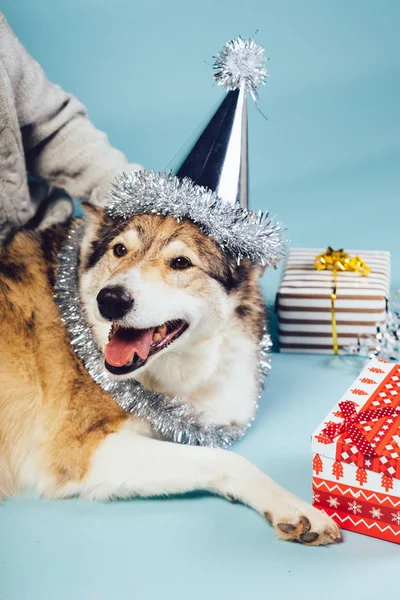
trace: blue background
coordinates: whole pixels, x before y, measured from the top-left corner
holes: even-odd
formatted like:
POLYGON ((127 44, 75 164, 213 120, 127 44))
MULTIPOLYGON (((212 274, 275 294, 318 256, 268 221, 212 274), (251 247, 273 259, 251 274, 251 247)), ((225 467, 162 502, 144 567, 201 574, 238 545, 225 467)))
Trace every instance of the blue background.
MULTIPOLYGON (((259 28, 256 40, 267 49, 270 77, 261 92, 259 106, 269 121, 265 121, 250 101, 249 120, 252 209, 268 209, 286 223, 293 246, 335 246, 391 250, 393 259, 393 288, 400 287, 399 207, 400 171, 400 3, 395 0, 250 0, 156 1, 112 0, 3 0, 2 9, 21 41, 45 69, 49 77, 83 100, 95 124, 132 160, 159 171, 165 169, 175 155, 221 99, 221 90, 212 84, 211 58, 231 36, 250 36, 259 28)), ((192 598, 247 597, 307 597, 318 594, 327 599, 351 592, 354 598, 376 599, 392 588, 399 559, 399 547, 348 533, 345 543, 329 549, 311 549, 276 542, 267 526, 250 510, 209 497, 168 500, 137 501, 94 506, 72 501, 51 504, 32 498, 6 503, 0 510, 0 596, 1 600, 137 598, 172 597, 188 593, 192 598)), ((263 406, 253 432, 236 448, 301 496, 310 498, 310 464, 309 435, 356 375, 341 362, 321 357, 276 356, 267 388, 268 400, 263 406)), ((278 273, 268 273, 262 285, 271 302, 278 283, 278 273)))

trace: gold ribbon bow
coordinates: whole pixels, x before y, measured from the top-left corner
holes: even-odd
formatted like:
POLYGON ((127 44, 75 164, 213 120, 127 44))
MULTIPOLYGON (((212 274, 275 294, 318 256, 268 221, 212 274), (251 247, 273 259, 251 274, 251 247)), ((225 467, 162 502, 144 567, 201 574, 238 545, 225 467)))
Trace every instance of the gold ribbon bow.
POLYGON ((313 262, 317 270, 331 270, 333 274, 333 289, 331 295, 331 318, 332 328, 333 350, 336 355, 339 351, 336 319, 335 310, 335 302, 337 295, 337 271, 350 271, 359 273, 363 277, 367 276, 371 270, 359 256, 350 257, 343 249, 338 250, 334 250, 329 246, 325 253, 317 256, 313 262))

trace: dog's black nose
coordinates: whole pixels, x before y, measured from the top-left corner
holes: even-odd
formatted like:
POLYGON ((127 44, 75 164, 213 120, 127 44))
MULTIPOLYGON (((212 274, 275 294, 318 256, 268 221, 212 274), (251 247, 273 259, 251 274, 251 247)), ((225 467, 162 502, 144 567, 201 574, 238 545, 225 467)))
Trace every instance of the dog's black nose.
POLYGON ((134 302, 127 291, 122 286, 117 286, 113 287, 108 287, 101 289, 97 296, 97 302, 100 313, 105 318, 109 320, 117 320, 123 318, 132 307, 134 302))

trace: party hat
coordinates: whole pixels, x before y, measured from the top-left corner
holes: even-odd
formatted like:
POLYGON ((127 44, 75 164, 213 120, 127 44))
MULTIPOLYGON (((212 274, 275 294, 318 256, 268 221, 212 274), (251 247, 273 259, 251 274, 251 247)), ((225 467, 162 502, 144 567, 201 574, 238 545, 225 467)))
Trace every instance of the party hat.
POLYGON ((248 209, 248 151, 247 106, 246 97, 249 92, 256 101, 258 87, 265 82, 267 71, 265 65, 266 60, 263 49, 252 40, 239 39, 229 41, 215 59, 213 67, 215 81, 228 91, 225 97, 176 173, 180 179, 187 177, 194 183, 214 191, 221 199, 233 205, 248 209))
POLYGON ((247 113, 246 97, 249 93, 255 101, 258 96, 258 87, 263 84, 267 75, 264 50, 253 41, 240 38, 227 43, 215 60, 213 67, 215 81, 227 90, 225 97, 176 174, 147 171, 135 171, 129 174, 124 174, 117 179, 111 190, 112 200, 105 209, 112 218, 127 219, 133 215, 146 213, 170 216, 178 220, 189 219, 211 238, 226 252, 234 256, 238 262, 245 258, 264 267, 277 265, 285 248, 282 226, 267 214, 260 212, 256 214, 248 209, 247 113))

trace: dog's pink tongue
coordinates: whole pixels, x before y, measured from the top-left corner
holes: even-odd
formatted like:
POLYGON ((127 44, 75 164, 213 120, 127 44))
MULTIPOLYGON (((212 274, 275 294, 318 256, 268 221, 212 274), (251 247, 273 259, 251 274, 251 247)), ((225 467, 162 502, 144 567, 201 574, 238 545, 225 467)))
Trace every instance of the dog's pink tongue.
POLYGON ((143 360, 147 359, 150 349, 155 327, 147 330, 119 329, 111 338, 111 339, 105 347, 104 354, 107 363, 115 367, 120 367, 125 365, 137 354, 143 360))

